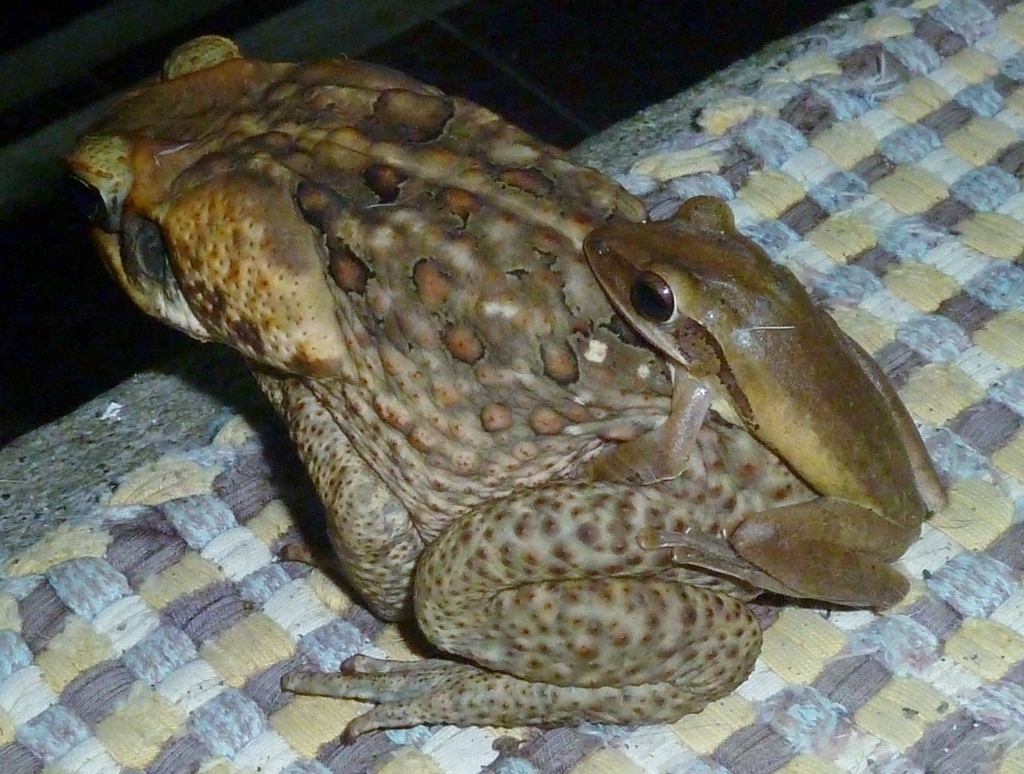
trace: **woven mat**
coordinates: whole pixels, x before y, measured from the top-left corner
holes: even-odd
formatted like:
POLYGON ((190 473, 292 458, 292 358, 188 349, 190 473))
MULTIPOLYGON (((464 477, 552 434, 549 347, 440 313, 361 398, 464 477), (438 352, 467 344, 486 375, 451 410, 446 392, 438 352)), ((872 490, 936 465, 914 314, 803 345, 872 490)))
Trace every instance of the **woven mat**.
POLYGON ((336 739, 359 703, 279 694, 278 679, 294 662, 307 659, 327 670, 355 651, 409 658, 398 631, 380 624, 317 572, 273 560, 279 546, 294 537, 295 498, 274 481, 264 448, 237 417, 208 446, 135 471, 88 523, 61 529, 7 564, 0 582, 0 772, 287 772, 666 772, 828 774, 835 772, 1024 773, 1024 531, 1019 504, 1024 494, 1024 192, 1024 3, 961 1, 877 4, 875 18, 842 26, 746 92, 708 106, 697 120, 702 131, 680 135, 638 164, 622 181, 644 196, 658 216, 692 193, 715 193, 731 199, 741 228, 794 269, 892 376, 951 486, 951 506, 931 520, 902 563, 914 582, 908 599, 885 615, 792 608, 768 611, 765 648, 752 677, 733 695, 676 724, 638 728, 590 725, 542 730, 423 728, 367 735, 348 747, 336 739))

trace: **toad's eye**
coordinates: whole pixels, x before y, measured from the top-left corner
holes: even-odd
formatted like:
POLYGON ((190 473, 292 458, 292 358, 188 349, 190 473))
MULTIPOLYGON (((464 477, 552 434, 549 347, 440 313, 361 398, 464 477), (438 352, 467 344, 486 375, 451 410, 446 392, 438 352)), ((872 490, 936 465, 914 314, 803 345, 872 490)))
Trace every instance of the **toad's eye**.
POLYGON ((71 202, 92 227, 111 233, 120 231, 122 212, 132 186, 133 177, 129 163, 131 149, 127 140, 116 136, 97 135, 84 137, 74 151, 66 160, 65 189, 71 202))
POLYGON ((69 170, 64 177, 64 188, 72 204, 82 217, 92 226, 108 232, 117 230, 116 218, 111 210, 110 204, 99 189, 69 170))
POLYGON ((674 294, 670 286, 661 275, 650 271, 645 271, 640 273, 633 283, 631 290, 631 302, 634 309, 641 317, 656 323, 665 323, 671 319, 675 311, 676 307, 674 294))

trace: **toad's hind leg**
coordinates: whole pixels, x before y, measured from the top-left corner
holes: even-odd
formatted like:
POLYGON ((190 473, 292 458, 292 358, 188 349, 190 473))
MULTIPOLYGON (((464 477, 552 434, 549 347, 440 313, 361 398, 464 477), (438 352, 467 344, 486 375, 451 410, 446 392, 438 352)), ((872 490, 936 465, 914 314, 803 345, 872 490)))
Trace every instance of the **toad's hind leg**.
MULTIPOLYGON (((727 593, 729 585, 675 566, 670 550, 648 551, 635 538, 643 527, 666 527, 666 514, 679 510, 679 503, 660 497, 655 489, 638 490, 604 484, 563 484, 519 494, 458 520, 424 553, 416 577, 415 610, 426 637, 443 649, 473 661, 473 665, 436 660, 410 663, 383 662, 360 657, 347 661, 338 675, 291 674, 282 683, 287 689, 373 701, 379 705, 350 725, 350 737, 372 729, 434 723, 513 725, 571 721, 642 722, 674 720, 733 690, 750 673, 761 644, 761 630, 743 601, 727 593)), ((668 523, 682 529, 682 521, 674 515, 668 523)))
POLYGON ((346 660, 339 673, 291 672, 283 678, 282 688, 298 693, 372 701, 378 705, 351 721, 343 734, 348 742, 372 730, 409 727, 421 724, 494 725, 503 727, 585 721, 619 723, 670 722, 703 709, 709 702, 732 691, 748 674, 761 644, 758 636, 750 651, 750 665, 722 684, 719 691, 702 694, 668 682, 635 685, 598 687, 562 686, 530 681, 470 665, 441 660, 398 663, 359 655, 346 660))

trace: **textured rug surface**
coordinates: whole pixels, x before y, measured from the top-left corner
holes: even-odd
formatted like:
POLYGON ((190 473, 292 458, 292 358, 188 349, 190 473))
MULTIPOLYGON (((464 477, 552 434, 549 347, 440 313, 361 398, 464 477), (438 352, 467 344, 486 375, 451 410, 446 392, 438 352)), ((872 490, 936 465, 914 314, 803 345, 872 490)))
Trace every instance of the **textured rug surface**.
POLYGON ((397 629, 379 623, 318 572, 273 558, 281 545, 297 537, 293 514, 309 504, 286 485, 264 446, 238 417, 225 424, 207 447, 164 458, 129 475, 90 522, 62 528, 7 563, 0 573, 0 773, 97 772, 320 774, 364 771, 769 774, 1024 772, 1024 430, 1024 3, 958 0, 951 2, 878 3, 871 20, 842 25, 747 90, 707 106, 690 129, 653 149, 622 180, 662 218, 693 193, 711 193, 730 199, 740 227, 798 274, 848 331, 882 363, 916 418, 950 489, 950 506, 930 521, 901 564, 913 581, 909 597, 885 615, 788 607, 761 612, 767 624, 765 648, 752 677, 734 694, 675 724, 644 727, 585 726, 526 730, 434 727, 370 734, 345 747, 336 736, 362 706, 356 702, 280 695, 279 676, 301 660, 329 669, 354 652, 410 658, 397 629))

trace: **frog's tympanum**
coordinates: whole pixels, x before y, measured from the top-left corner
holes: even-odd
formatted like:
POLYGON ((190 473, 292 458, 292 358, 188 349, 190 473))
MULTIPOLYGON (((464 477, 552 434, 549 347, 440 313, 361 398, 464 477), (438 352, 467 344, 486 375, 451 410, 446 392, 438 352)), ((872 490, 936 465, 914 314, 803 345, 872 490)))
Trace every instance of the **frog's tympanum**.
POLYGON ((859 570, 865 604, 888 604, 903 587, 888 566, 914 536, 925 509, 914 479, 935 479, 909 419, 871 362, 796 292, 792 283, 728 227, 677 221, 678 234, 648 223, 643 205, 611 180, 568 159, 482 108, 392 71, 340 58, 301 65, 247 60, 223 38, 202 38, 171 54, 162 77, 125 94, 68 158, 75 198, 113 275, 142 310, 202 340, 222 342, 240 352, 287 426, 329 515, 329 536, 344 576, 375 614, 390 620, 412 615, 440 657, 408 664, 353 656, 333 675, 294 672, 283 680, 287 690, 365 699, 378 705, 351 723, 348 734, 428 722, 510 725, 577 720, 635 722, 676 719, 729 692, 746 678, 760 649, 760 628, 744 603, 766 589, 847 601, 849 582, 835 594, 817 569, 859 570), (705 409, 718 385, 706 376, 719 376, 743 420, 731 425, 705 409), (648 287, 638 287, 628 267, 650 257, 670 268, 648 287), (719 324, 679 300, 690 295, 711 307, 739 300, 719 324), (583 255, 583 240, 597 228, 589 248, 604 290, 583 255))
MULTIPOLYGON (((700 392, 709 382, 725 397, 741 423, 822 497, 753 513, 728 536, 729 547, 754 567, 727 568, 734 557, 728 550, 720 553, 701 536, 654 534, 645 535, 647 545, 677 546, 681 562, 732 573, 768 590, 849 605, 883 607, 896 603, 908 590, 907 580, 890 566, 919 534, 922 518, 945 501, 945 492, 910 416, 877 364, 817 306, 795 276, 736 230, 730 209, 719 199, 702 195, 686 201, 671 220, 645 223, 610 223, 589 233, 584 252, 614 305, 643 335, 671 359, 677 372, 676 398, 689 406, 688 428, 699 426, 709 405, 700 392)), ((632 466, 628 445, 596 461, 599 475, 648 480, 675 475, 667 459, 653 476, 633 472, 650 470, 649 459, 632 466)))

